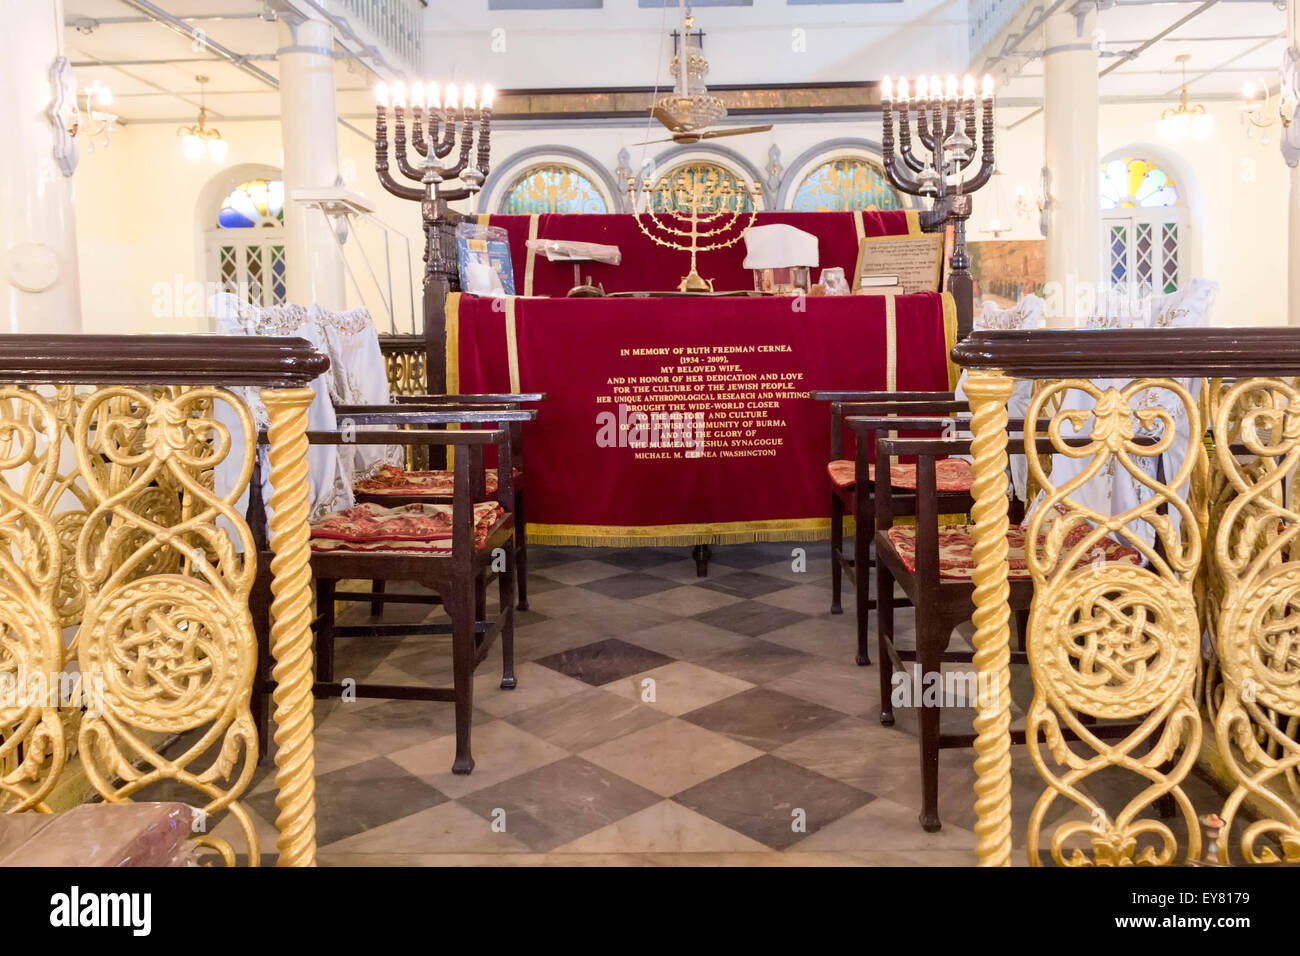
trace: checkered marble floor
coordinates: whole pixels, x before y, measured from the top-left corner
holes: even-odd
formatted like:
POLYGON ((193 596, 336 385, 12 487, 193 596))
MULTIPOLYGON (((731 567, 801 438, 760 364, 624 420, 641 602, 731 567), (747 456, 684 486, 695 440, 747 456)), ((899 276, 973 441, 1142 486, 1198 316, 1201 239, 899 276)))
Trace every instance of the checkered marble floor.
MULTIPOLYGON (((899 709, 896 727, 879 725, 878 668, 856 666, 852 593, 846 582, 845 614, 831 616, 828 547, 823 543, 719 546, 706 578, 697 577, 687 549, 530 548, 530 609, 516 619, 517 689, 500 690, 500 645, 476 674, 472 775, 453 776, 452 705, 413 701, 325 701, 317 703, 317 830, 320 863, 341 865, 664 863, 960 865, 974 864, 973 750, 941 751, 941 832, 925 834, 919 826, 920 780, 915 713, 899 709)), ((450 649, 444 636, 339 640, 335 678, 451 686, 450 649)), ((1024 747, 1014 748, 1016 832, 1022 845, 1027 817, 1042 788, 1024 747)), ((267 848, 274 848, 274 791, 267 760, 246 800, 267 848)), ((386 621, 434 619, 442 610, 389 606, 386 621)), ((943 718, 955 730, 969 730, 972 711, 950 707, 943 718)), ((911 609, 895 612, 901 643, 910 642, 911 609)), ((1021 711, 1031 695, 1023 679, 1013 694, 1021 711)), ((367 607, 352 605, 347 619, 363 621, 367 607)))

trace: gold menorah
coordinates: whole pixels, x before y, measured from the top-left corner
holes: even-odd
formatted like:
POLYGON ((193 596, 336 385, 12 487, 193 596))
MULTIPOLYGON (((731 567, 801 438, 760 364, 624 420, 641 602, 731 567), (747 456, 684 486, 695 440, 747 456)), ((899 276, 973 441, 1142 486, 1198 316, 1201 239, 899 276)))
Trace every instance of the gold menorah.
POLYGON ((679 283, 678 290, 684 292, 713 292, 713 282, 700 276, 697 269, 697 253, 728 247, 738 242, 753 223, 762 186, 756 180, 749 189, 743 184, 724 180, 716 168, 683 166, 653 183, 644 179, 639 189, 634 178, 628 179, 628 193, 638 227, 651 240, 666 247, 690 252, 690 271, 679 283), (743 218, 744 227, 736 228, 743 218), (747 197, 749 209, 743 209, 747 197))

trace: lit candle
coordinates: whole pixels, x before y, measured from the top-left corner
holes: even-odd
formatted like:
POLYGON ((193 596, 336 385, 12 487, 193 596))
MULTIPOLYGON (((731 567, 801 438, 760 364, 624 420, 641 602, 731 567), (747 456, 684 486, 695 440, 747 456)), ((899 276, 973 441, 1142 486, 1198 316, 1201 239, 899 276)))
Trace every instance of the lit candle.
POLYGON ((932 101, 937 101, 942 100, 943 94, 943 87, 939 77, 933 74, 930 79, 930 97, 932 101))
POLYGON ((446 89, 444 101, 445 108, 449 110, 455 110, 458 106, 458 92, 455 84, 449 84, 446 89))
POLYGON ((883 78, 881 85, 881 93, 883 101, 888 102, 893 99, 891 82, 888 76, 883 78))
POLYGON ((898 89, 898 97, 905 105, 908 101, 908 85, 906 79, 904 78, 899 80, 898 89))
POLYGON ((476 103, 476 92, 475 87, 471 84, 467 84, 464 90, 462 106, 465 111, 474 110, 476 103))
POLYGON ((984 99, 991 99, 994 91, 994 83, 992 77, 986 74, 983 79, 982 84, 982 90, 981 94, 984 99))
POLYGON ((963 79, 962 90, 962 98, 966 100, 974 100, 975 96, 975 80, 971 75, 967 74, 963 79))
POLYGON ((918 77, 916 88, 916 93, 918 102, 923 104, 927 102, 929 97, 927 80, 925 76, 918 77))
POLYGON ((430 83, 427 92, 428 105, 433 109, 441 109, 441 102, 439 88, 436 83, 430 83))
POLYGON ((945 99, 950 100, 956 100, 958 92, 958 82, 956 76, 950 75, 947 79, 945 99))
POLYGON ((1256 94, 1256 88, 1254 82, 1247 81, 1242 88, 1242 94, 1244 98, 1248 103, 1253 100, 1256 94))
POLYGON ((389 104, 389 90, 387 84, 381 81, 375 88, 375 93, 377 106, 381 108, 386 108, 389 104))
POLYGON ((481 95, 480 104, 481 110, 488 111, 493 108, 495 97, 495 91, 492 85, 486 85, 483 90, 481 95))
POLYGON ((411 105, 416 108, 422 108, 425 104, 425 88, 423 83, 417 82, 412 86, 411 93, 411 105))
POLYGON ((403 109, 406 104, 406 90, 403 83, 397 82, 392 89, 393 105, 395 109, 403 109))

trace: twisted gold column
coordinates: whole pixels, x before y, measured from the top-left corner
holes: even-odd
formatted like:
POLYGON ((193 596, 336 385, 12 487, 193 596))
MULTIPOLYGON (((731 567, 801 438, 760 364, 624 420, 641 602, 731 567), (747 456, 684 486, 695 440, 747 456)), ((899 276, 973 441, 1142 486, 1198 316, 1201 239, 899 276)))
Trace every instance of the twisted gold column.
POLYGON ((310 388, 261 391, 269 419, 269 476, 273 490, 269 498, 272 593, 270 645, 273 658, 276 782, 278 866, 315 866, 313 699, 312 686, 311 581, 308 517, 307 410, 315 395, 310 388))
POLYGON ((992 695, 980 695, 975 724, 976 771, 977 852, 980 866, 1010 866, 1011 845, 1010 667, 1007 542, 1007 401, 1013 390, 1013 381, 998 370, 971 370, 965 388, 972 414, 974 556, 974 657, 978 686, 992 688, 992 695))

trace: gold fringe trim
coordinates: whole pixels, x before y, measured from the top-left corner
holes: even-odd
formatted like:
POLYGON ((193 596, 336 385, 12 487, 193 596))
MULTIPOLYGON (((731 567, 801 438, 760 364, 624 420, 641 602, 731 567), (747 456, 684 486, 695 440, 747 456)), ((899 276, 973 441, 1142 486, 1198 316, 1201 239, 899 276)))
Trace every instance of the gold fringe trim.
POLYGON ((617 526, 527 523, 529 544, 592 547, 641 547, 712 544, 825 540, 829 538, 830 518, 814 519, 779 519, 759 521, 667 525, 617 526))
MULTIPOLYGON (((534 267, 536 255, 534 248, 530 246, 527 248, 524 286, 523 291, 523 296, 533 296, 533 289, 534 267)), ((528 240, 536 240, 539 226, 539 214, 530 214, 528 240)))
POLYGON ((905 213, 908 229, 908 236, 919 236, 923 235, 919 221, 919 211, 912 209, 907 209, 905 213))
POLYGON ((941 293, 946 359, 948 372, 949 390, 955 390, 961 370, 953 360, 951 353, 957 341, 958 322, 957 317, 957 310, 954 296, 949 291, 941 293))
POLYGON ((511 393, 521 393, 516 317, 516 297, 506 297, 505 302, 505 313, 508 373, 511 393))

